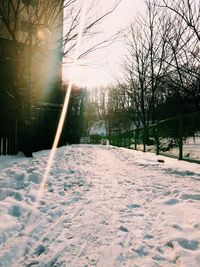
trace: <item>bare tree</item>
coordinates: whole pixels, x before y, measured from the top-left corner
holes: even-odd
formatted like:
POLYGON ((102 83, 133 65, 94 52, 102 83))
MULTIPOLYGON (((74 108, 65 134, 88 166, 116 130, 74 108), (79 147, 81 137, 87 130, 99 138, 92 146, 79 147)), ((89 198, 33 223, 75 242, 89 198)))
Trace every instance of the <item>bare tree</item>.
POLYGON ((186 112, 186 110, 199 110, 199 100, 200 96, 199 89, 199 40, 198 35, 199 19, 199 5, 193 1, 187 0, 172 1, 162 0, 147 0, 146 5, 147 11, 145 16, 138 18, 130 28, 130 34, 127 41, 128 54, 125 60, 124 68, 125 74, 125 83, 120 81, 119 83, 123 91, 127 94, 134 104, 133 112, 136 126, 138 119, 144 128, 154 122, 160 116, 156 116, 157 106, 164 104, 167 99, 172 97, 176 98, 177 102, 174 107, 177 112, 186 112))
POLYGON ((200 4, 199 0, 179 0, 175 1, 165 0, 160 0, 157 4, 158 6, 163 8, 168 9, 173 13, 174 13, 186 24, 189 29, 195 33, 197 39, 200 41, 200 33, 199 29, 200 25, 200 7, 199 9, 200 4))
MULTIPOLYGON (((68 56, 75 46, 76 45, 81 16, 81 0, 15 0, 3 1, 5 0, 0 0, 0 17, 2 22, 1 29, 7 34, 10 39, 17 41, 19 40, 19 34, 18 27, 23 13, 24 17, 23 22, 26 22, 25 29, 26 32, 20 40, 24 43, 29 42, 31 37, 34 35, 34 44, 41 43, 42 36, 38 36, 39 31, 44 28, 48 29, 53 34, 53 40, 48 41, 56 42, 62 49, 62 56, 68 56), (65 29, 64 36, 63 33, 63 24, 65 29)), ((121 0, 116 0, 115 4, 111 8, 100 13, 96 8, 98 4, 98 0, 90 0, 87 9, 85 23, 82 34, 85 42, 89 40, 98 33, 95 28, 113 12, 118 6, 121 0)), ((95 43, 89 45, 86 49, 81 51, 80 57, 84 56, 96 49, 108 43, 116 37, 116 33, 106 39, 102 39, 95 43)))
MULTIPOLYGON (((199 84, 199 39, 199 1, 182 0, 171 2, 163 0, 156 3, 161 9, 165 10, 166 16, 169 20, 171 25, 167 35, 165 37, 169 50, 171 50, 171 55, 170 62, 168 58, 168 62, 170 67, 170 72, 168 76, 170 78, 176 93, 176 96, 186 102, 192 102, 194 105, 194 110, 199 109, 199 89, 193 86, 194 82, 195 83, 199 84)), ((182 106, 179 100, 180 107, 178 108, 178 112, 181 112, 182 106)))
MULTIPOLYGON (((3 37, 15 43, 14 47, 15 59, 13 63, 13 68, 17 68, 12 79, 20 88, 22 81, 22 76, 28 77, 25 85, 28 99, 41 98, 41 93, 46 94, 45 90, 34 90, 34 84, 38 84, 37 88, 45 88, 45 85, 53 84, 53 79, 55 80, 59 68, 60 70, 63 57, 65 62, 71 62, 71 54, 76 46, 78 33, 81 20, 81 0, 75 0, 0 0, 0 33, 3 37), (34 76, 38 78, 33 81, 34 76), (32 94, 31 98, 28 94, 32 94), (26 72, 25 76, 23 72, 26 72), (52 72, 53 67, 54 71, 52 72)), ((83 29, 83 45, 79 51, 78 58, 85 57, 91 52, 108 44, 116 38, 117 33, 110 36, 107 39, 103 38, 91 42, 91 38, 99 34, 96 27, 112 13, 118 6, 121 0, 116 0, 115 4, 108 10, 105 10, 100 13, 97 8, 98 0, 91 0, 87 6, 85 23, 83 29)), ((7 95, 13 95, 10 89, 6 89, 7 95)))
POLYGON ((126 89, 129 96, 135 103, 135 110, 137 110, 140 121, 144 127, 149 125, 150 121, 154 124, 155 118, 155 108, 158 95, 158 90, 160 83, 162 77, 166 74, 168 67, 167 59, 168 55, 167 50, 167 43, 164 37, 169 29, 169 25, 165 20, 164 14, 160 13, 157 7, 149 1, 146 2, 147 12, 147 18, 140 17, 130 28, 130 36, 127 41, 129 53, 125 62, 126 83, 127 85, 126 89))
POLYGON ((106 121, 107 121, 109 135, 113 134, 114 133, 121 133, 121 132, 130 130, 131 125, 133 120, 132 119, 133 112, 130 112, 131 107, 132 109, 130 100, 126 91, 124 90, 123 85, 118 83, 118 85, 108 87, 108 95, 106 111, 107 111, 106 121))

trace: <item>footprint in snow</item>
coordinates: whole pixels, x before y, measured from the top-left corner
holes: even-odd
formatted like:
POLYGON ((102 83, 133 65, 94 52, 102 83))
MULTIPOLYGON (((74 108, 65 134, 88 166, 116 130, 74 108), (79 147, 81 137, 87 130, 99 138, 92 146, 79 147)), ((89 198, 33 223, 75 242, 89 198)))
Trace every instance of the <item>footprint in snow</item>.
POLYGON ((118 229, 123 232, 129 232, 128 228, 123 226, 120 226, 118 229))
POLYGON ((32 168, 28 168, 26 171, 27 174, 29 174, 37 170, 37 168, 35 167, 30 167, 32 168))
POLYGON ((191 194, 183 193, 185 194, 181 194, 180 197, 182 200, 195 200, 200 201, 200 194, 191 194))
POLYGON ((183 230, 182 227, 177 224, 173 224, 172 227, 179 231, 182 231, 183 230))
POLYGON ((40 174, 36 172, 31 173, 28 177, 28 180, 36 184, 39 184, 40 183, 42 178, 40 174))
POLYGON ((150 234, 148 234, 144 236, 144 239, 148 240, 153 239, 154 236, 150 234))
POLYGON ((166 245, 169 247, 174 248, 174 243, 177 243, 184 249, 195 251, 196 250, 199 248, 199 241, 193 240, 188 240, 185 238, 175 238, 173 239, 169 241, 168 241, 166 245))
POLYGON ((120 255, 117 257, 117 261, 121 263, 125 262, 127 259, 126 255, 125 257, 121 252, 120 255))
POLYGON ((41 244, 42 245, 40 245, 35 249, 34 254, 38 256, 45 252, 46 251, 46 247, 45 246, 41 244))
POLYGON ((65 196, 65 191, 60 191, 57 193, 61 196, 65 196))
POLYGON ((14 205, 8 208, 8 214, 14 217, 17 217, 18 218, 23 214, 24 210, 23 208, 17 205, 14 205))
POLYGON ((174 205, 180 202, 178 201, 180 200, 173 198, 172 199, 168 199, 168 200, 164 202, 164 204, 169 205, 174 205))
POLYGON ((149 253, 144 246, 142 246, 136 249, 132 248, 132 252, 133 251, 135 252, 141 257, 148 255, 149 253))
POLYGON ((137 204, 131 204, 126 206, 130 209, 140 208, 139 207, 141 206, 137 204))

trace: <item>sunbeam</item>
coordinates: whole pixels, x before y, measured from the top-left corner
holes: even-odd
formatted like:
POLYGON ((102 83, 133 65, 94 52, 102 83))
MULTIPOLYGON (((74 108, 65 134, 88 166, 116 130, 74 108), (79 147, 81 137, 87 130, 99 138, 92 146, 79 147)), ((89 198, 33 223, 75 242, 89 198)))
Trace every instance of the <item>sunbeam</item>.
MULTIPOLYGON (((73 79, 71 78, 67 89, 61 114, 58 125, 57 129, 52 148, 50 152, 48 160, 47 165, 43 174, 39 189, 36 196, 36 200, 32 208, 29 213, 29 215, 27 219, 27 221, 22 230, 26 230, 24 229, 31 223, 38 208, 42 195, 43 192, 45 188, 50 170, 52 166, 54 159, 59 140, 61 135, 64 123, 67 112, 69 100, 71 92, 73 81, 73 79)), ((78 32, 76 45, 73 60, 73 65, 72 63, 73 68, 75 68, 77 64, 78 56, 81 42, 84 25, 86 15, 87 5, 87 1, 89 0, 82 0, 81 7, 81 12, 80 23, 78 32)), ((24 252, 26 248, 26 244, 23 244, 25 245, 21 247, 21 251, 24 252)), ((15 265, 15 266, 19 266, 17 261, 16 260, 15 265)))
MULTIPOLYGON (((60 118, 55 137, 53 144, 48 160, 46 168, 43 175, 39 190, 37 195, 35 204, 33 208, 35 210, 37 209, 39 202, 41 198, 44 187, 47 181, 50 170, 53 163, 53 162, 58 144, 62 131, 65 119, 67 112, 70 96, 73 82, 73 77, 71 77, 68 86, 66 93, 64 102, 60 118)), ((84 25, 86 15, 87 5, 87 0, 82 0, 81 11, 80 23, 78 32, 76 45, 75 52, 73 59, 72 67, 73 69, 77 66, 78 55, 80 47, 82 36, 84 25)))

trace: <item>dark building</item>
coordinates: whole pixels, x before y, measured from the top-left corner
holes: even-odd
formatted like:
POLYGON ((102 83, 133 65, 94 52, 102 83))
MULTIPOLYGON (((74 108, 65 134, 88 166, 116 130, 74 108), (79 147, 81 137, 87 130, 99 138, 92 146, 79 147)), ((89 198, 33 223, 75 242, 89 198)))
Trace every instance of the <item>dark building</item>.
POLYGON ((37 150, 51 147, 53 137, 55 130, 55 126, 59 117, 63 95, 61 88, 62 78, 61 72, 62 58, 62 51, 63 11, 58 0, 57 11, 55 8, 55 4, 44 13, 45 4, 49 1, 44 1, 44 7, 41 1, 39 6, 36 9, 37 0, 10 0, 12 5, 6 5, 7 1, 1 2, 0 21, 0 98, 1 102, 0 107, 0 154, 13 154, 20 150, 25 152, 27 155, 37 150), (44 139, 43 131, 46 124, 45 132, 50 134, 44 139))

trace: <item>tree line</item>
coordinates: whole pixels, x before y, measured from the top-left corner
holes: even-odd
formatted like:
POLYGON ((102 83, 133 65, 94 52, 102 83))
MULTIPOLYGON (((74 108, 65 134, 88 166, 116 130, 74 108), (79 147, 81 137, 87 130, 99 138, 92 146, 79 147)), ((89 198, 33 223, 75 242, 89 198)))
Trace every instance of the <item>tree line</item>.
POLYGON ((167 0, 147 0, 145 3, 146 9, 145 14, 140 15, 131 23, 126 41, 127 52, 123 62, 123 66, 124 80, 117 79, 117 84, 110 87, 109 89, 107 105, 107 119, 113 131, 128 130, 131 126, 136 128, 145 127, 157 121, 178 115, 180 113, 184 114, 200 110, 200 26, 200 4, 199 0, 177 0, 173 1, 167 0))
POLYGON ((129 33, 125 39, 127 50, 122 65, 123 79, 116 79, 116 83, 105 88, 95 89, 89 92, 85 90, 85 96, 82 127, 82 135, 87 136, 92 125, 98 120, 102 120, 106 122, 106 126, 107 134, 118 133, 129 130, 133 128, 143 128, 162 120, 182 114, 192 113, 200 110, 200 52, 199 48, 200 40, 200 1, 186 0, 147 0, 145 3, 145 12, 138 16, 131 24, 129 28, 129 33))

